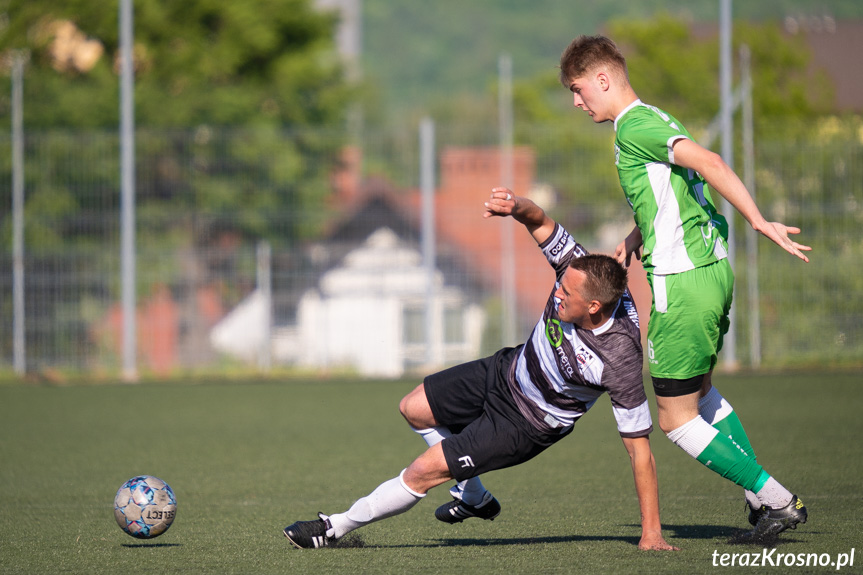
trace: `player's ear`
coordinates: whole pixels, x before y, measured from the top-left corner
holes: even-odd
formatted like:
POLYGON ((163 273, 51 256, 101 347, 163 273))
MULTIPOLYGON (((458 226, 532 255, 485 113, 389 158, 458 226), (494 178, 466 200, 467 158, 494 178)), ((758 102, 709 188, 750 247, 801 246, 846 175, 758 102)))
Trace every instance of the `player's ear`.
POLYGON ((597 83, 601 90, 606 91, 610 86, 611 82, 609 73, 604 69, 597 72, 596 77, 597 83))
POLYGON ((600 312, 602 308, 602 304, 597 300, 592 300, 588 305, 588 311, 591 315, 596 314, 600 312))

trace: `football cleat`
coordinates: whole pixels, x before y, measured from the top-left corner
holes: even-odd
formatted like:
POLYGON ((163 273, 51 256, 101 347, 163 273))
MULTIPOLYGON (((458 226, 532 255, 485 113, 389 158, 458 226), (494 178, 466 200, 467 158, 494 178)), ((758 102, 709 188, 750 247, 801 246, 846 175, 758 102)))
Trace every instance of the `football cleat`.
POLYGON ((332 526, 329 520, 329 517, 319 512, 319 519, 308 521, 298 521, 289 526, 284 529, 284 533, 288 540, 298 549, 318 548, 327 546, 335 542, 336 537, 327 535, 328 530, 332 530, 332 526))
POLYGON ((435 512, 435 517, 439 520, 443 522, 452 524, 459 523, 471 517, 476 517, 487 520, 493 520, 501 513, 501 506, 497 500, 486 490, 482 502, 475 506, 469 505, 458 498, 437 508, 435 512))
POLYGON ((767 513, 768 509, 766 506, 762 505, 758 508, 753 508, 748 502, 744 504, 747 511, 748 509, 748 519, 749 523, 753 526, 757 525, 758 521, 761 517, 767 513))
POLYGON ((790 503, 785 507, 776 509, 768 507, 763 507, 763 511, 757 519, 754 529, 736 538, 734 543, 753 543, 760 544, 772 542, 782 532, 788 529, 795 529, 799 523, 806 523, 808 516, 807 510, 800 499, 794 494, 790 503))

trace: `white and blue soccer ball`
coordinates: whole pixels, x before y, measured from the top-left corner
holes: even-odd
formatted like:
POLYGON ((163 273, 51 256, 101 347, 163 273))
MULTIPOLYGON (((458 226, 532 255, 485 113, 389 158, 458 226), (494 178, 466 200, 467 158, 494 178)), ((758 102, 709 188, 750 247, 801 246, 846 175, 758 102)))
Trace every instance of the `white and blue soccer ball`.
POLYGON ((121 529, 131 536, 142 539, 154 538, 165 532, 171 525, 176 515, 177 504, 175 494, 169 485, 159 478, 148 475, 134 477, 125 482, 118 490, 114 500, 114 516, 121 529))

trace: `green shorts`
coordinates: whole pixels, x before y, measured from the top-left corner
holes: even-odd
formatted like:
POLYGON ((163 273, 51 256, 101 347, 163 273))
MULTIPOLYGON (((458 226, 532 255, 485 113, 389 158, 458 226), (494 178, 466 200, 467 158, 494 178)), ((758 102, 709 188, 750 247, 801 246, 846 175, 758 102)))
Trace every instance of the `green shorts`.
POLYGON ((722 347, 723 337, 730 327, 729 314, 732 298, 734 275, 727 258, 715 263, 678 274, 659 276, 648 275, 653 295, 647 338, 647 356, 651 377, 678 379, 687 379, 710 372, 716 364, 718 353, 722 347))

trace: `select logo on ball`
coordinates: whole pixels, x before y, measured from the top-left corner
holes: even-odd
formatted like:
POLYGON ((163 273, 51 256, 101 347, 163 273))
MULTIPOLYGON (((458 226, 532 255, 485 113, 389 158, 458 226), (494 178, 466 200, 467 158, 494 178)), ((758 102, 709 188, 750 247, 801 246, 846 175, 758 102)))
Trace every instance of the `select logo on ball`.
POLYGON ((134 477, 125 482, 118 490, 114 500, 114 516, 121 529, 128 534, 136 538, 147 539, 156 537, 167 531, 174 520, 177 506, 175 494, 169 485, 164 481, 155 476, 143 475, 134 477))

